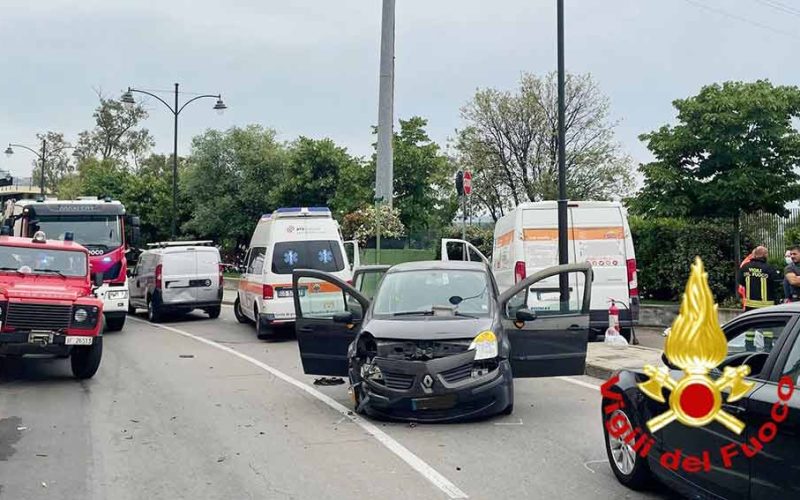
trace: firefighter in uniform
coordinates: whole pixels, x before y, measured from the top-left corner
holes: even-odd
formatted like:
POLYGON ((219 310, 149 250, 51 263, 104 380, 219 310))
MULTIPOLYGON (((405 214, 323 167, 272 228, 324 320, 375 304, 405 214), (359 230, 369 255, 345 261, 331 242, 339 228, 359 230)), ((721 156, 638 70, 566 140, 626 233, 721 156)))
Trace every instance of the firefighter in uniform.
POLYGON ((744 287, 745 295, 745 310, 751 310, 771 306, 776 303, 777 291, 782 282, 783 278, 780 272, 767 263, 768 252, 766 247, 760 246, 753 249, 752 259, 739 269, 739 282, 744 287))

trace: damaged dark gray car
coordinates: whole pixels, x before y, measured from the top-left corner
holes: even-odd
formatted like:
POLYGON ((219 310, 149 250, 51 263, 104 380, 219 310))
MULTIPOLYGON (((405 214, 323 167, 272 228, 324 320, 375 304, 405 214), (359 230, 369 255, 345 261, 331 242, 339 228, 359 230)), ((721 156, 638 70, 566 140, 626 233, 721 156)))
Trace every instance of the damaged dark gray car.
POLYGON ((388 266, 369 266, 355 271, 353 285, 318 270, 296 270, 293 274, 293 289, 296 314, 296 333, 305 374, 348 377, 356 412, 378 417, 431 422, 478 418, 500 413, 511 414, 514 405, 513 378, 573 375, 584 374, 589 322, 592 272, 588 263, 551 267, 524 280, 500 295, 490 269, 484 262, 428 261, 388 266))

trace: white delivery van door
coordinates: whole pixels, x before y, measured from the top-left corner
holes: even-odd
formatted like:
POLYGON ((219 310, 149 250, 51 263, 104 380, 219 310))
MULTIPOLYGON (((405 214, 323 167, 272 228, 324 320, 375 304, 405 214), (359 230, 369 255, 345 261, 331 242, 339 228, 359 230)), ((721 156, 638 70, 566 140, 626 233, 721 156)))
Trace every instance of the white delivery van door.
POLYGON ((195 294, 191 282, 195 278, 196 272, 196 263, 195 252, 193 248, 187 248, 177 252, 173 252, 165 251, 162 256, 162 278, 163 284, 162 293, 163 303, 168 304, 187 303, 195 301, 195 294))
POLYGON ((623 217, 620 206, 588 206, 570 207, 570 209, 577 262, 588 262, 592 267, 594 274, 594 282, 592 286, 591 309, 595 311, 607 311, 612 299, 629 306, 629 300, 623 217))
POLYGON ((195 294, 195 300, 198 302, 214 302, 218 300, 219 278, 219 255, 217 249, 210 247, 201 247, 196 249, 195 253, 196 259, 196 277, 192 280, 195 294))

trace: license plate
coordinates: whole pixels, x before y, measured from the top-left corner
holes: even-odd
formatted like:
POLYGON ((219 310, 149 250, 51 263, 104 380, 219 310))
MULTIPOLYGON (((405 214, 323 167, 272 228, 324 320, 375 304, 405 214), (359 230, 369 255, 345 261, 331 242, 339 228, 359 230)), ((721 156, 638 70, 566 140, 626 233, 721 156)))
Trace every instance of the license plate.
MULTIPOLYGON (((278 289, 277 291, 277 295, 279 298, 292 297, 293 297, 293 290, 291 289, 278 289)), ((305 296, 305 290, 304 288, 300 288, 298 290, 300 298, 305 296)))
POLYGON ((437 397, 412 399, 412 410, 435 410, 448 409, 454 407, 457 401, 455 394, 437 397))
POLYGON ((93 341, 93 337, 83 336, 66 336, 65 339, 65 345, 92 345, 93 341))

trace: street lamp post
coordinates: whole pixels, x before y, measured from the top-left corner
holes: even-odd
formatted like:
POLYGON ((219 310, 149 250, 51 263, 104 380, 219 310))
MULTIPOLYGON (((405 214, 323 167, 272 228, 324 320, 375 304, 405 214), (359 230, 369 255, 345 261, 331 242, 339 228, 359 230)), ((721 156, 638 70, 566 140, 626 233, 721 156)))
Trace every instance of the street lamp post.
MULTIPOLYGON (((9 157, 14 154, 14 147, 22 148, 31 152, 35 155, 40 162, 40 194, 43 198, 46 192, 45 185, 45 175, 47 155, 48 154, 46 138, 42 137, 41 152, 39 152, 34 149, 24 145, 10 143, 5 151, 5 155, 9 157)), ((77 149, 73 146, 64 146, 48 152, 52 155, 67 149, 77 149)), ((73 156, 77 156, 77 151, 73 152, 73 156)))
POLYGON ((212 108, 221 114, 227 107, 223 102, 220 94, 213 95, 211 94, 198 95, 186 101, 183 105, 179 105, 179 83, 174 83, 174 106, 168 104, 165 100, 153 93, 143 90, 128 87, 127 91, 121 96, 121 102, 126 105, 134 105, 135 101, 132 94, 135 92, 147 95, 156 99, 166 106, 174 116, 173 158, 173 205, 171 227, 171 236, 173 240, 176 236, 177 232, 176 226, 177 216, 178 155, 177 149, 178 141, 178 118, 180 114, 187 105, 197 100, 204 98, 214 98, 218 99, 212 108))
MULTIPOLYGON (((565 82, 564 47, 564 0, 557 0, 557 56, 558 74, 557 78, 558 94, 558 198, 557 204, 558 220, 558 244, 559 264, 563 265, 568 263, 569 256, 568 251, 568 239, 567 232, 568 216, 567 212, 568 208, 566 185, 565 144, 565 82)), ((567 275, 561 273, 559 283, 560 295, 562 307, 568 304, 569 292, 567 275)))

